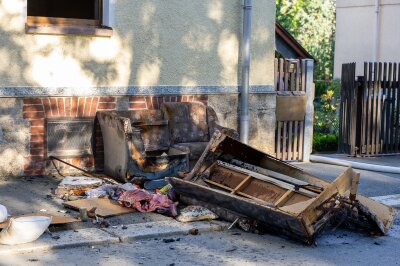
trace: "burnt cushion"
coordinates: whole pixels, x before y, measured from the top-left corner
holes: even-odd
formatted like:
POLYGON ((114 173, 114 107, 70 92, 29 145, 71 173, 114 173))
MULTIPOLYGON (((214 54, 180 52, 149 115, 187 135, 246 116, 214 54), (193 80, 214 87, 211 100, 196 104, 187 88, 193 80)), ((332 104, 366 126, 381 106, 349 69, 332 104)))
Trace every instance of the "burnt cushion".
POLYGON ((207 121, 207 114, 206 107, 203 103, 199 102, 194 102, 190 103, 163 103, 161 108, 164 114, 164 118, 169 121, 170 139, 172 143, 204 142, 209 141, 209 131, 207 121))

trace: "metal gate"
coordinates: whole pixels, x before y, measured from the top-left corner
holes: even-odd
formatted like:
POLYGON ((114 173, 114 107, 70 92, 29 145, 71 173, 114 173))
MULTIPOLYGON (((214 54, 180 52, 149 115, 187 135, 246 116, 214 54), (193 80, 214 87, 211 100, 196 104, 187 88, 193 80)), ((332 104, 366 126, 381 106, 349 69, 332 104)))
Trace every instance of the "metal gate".
POLYGON ((347 153, 353 156, 364 156, 394 154, 399 153, 400 145, 400 127, 399 123, 400 113, 400 64, 390 63, 364 63, 364 76, 358 77, 357 83, 355 80, 356 66, 355 62, 350 64, 343 64, 342 69, 342 89, 341 96, 339 150, 344 153, 347 153))
POLYGON ((309 147, 305 150, 304 142, 305 130, 305 123, 307 104, 307 83, 311 79, 307 79, 307 60, 299 60, 275 59, 275 83, 277 98, 276 112, 275 153, 276 158, 283 160, 298 161, 303 161, 305 153, 310 153, 309 147))

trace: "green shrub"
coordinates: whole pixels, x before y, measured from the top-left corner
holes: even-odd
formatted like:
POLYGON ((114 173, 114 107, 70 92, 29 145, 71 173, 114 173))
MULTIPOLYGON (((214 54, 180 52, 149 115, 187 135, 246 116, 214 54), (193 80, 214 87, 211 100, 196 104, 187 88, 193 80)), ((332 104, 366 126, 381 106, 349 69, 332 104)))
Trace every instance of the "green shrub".
POLYGON ((336 152, 338 149, 338 135, 336 134, 328 134, 314 133, 313 140, 313 151, 321 152, 332 151, 336 152))

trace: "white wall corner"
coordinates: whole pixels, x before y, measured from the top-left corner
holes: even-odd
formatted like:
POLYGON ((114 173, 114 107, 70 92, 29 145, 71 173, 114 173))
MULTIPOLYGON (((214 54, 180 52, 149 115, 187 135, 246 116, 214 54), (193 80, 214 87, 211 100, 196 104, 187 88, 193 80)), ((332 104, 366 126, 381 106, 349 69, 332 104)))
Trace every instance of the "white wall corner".
POLYGON ((102 23, 104 26, 113 27, 115 23, 115 1, 117 0, 104 0, 103 3, 103 19, 102 23))
POLYGON ((21 11, 22 17, 22 23, 24 26, 27 21, 27 7, 28 9, 27 1, 29 0, 21 0, 22 4, 22 13, 21 11))

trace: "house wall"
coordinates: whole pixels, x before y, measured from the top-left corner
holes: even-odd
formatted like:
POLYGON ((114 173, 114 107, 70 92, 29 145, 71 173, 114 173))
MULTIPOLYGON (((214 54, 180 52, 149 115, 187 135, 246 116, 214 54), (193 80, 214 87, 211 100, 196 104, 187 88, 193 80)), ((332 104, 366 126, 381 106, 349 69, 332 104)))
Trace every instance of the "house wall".
MULTIPOLYGON (((357 62, 357 75, 363 75, 363 63, 374 59, 373 49, 375 40, 374 38, 375 12, 375 0, 337 0, 337 15, 336 36, 335 53, 334 76, 339 79, 341 75, 341 67, 343 63, 357 62)), ((400 55, 398 48, 400 45, 400 18, 398 14, 400 14, 400 0, 380 0, 380 12, 377 61, 386 62, 400 62, 400 55)))
MULTIPOLYGON (((221 123, 236 129, 239 109, 238 98, 240 79, 240 38, 242 31, 242 0, 172 0, 168 1, 158 0, 143 1, 133 0, 114 0, 113 36, 109 38, 84 36, 25 35, 26 0, 0 0, 0 88, 0 157, 11 158, 0 162, 0 175, 32 175, 45 173, 50 166, 46 152, 46 117, 94 117, 97 110, 127 110, 158 107, 158 101, 181 101, 200 100, 216 109, 221 123), (132 102, 133 97, 143 97, 143 102, 132 102)), ((274 136, 275 110, 275 97, 273 85, 275 38, 275 2, 267 0, 260 0, 253 3, 253 21, 251 79, 252 102, 258 103, 251 108, 251 121, 253 132, 250 143, 263 150, 273 152, 274 136)), ((95 167, 95 158, 69 159, 82 167, 95 167)))

